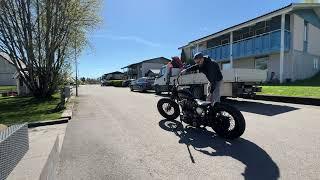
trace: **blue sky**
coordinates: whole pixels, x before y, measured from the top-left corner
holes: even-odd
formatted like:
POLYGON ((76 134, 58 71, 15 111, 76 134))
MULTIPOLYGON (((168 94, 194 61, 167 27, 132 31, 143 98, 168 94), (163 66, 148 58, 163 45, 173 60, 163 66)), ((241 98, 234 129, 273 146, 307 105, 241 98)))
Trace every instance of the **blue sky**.
POLYGON ((96 78, 105 73, 121 70, 120 68, 132 63, 151 58, 163 56, 169 58, 176 55, 180 55, 179 47, 186 44, 191 41, 213 33, 223 29, 264 14, 287 5, 296 1, 282 0, 225 0, 221 1, 215 0, 199 0, 195 1, 177 0, 104 0, 102 11, 103 21, 96 31, 89 33, 91 47, 86 49, 79 58, 79 76, 96 78))

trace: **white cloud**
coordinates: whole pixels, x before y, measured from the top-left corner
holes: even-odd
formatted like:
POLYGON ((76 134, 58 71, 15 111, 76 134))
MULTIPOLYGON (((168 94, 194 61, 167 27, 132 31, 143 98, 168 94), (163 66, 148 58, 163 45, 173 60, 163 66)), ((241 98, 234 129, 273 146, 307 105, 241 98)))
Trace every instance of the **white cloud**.
POLYGON ((90 37, 95 38, 105 38, 115 40, 130 41, 134 41, 134 42, 149 46, 154 47, 159 47, 160 45, 160 44, 147 40, 137 36, 123 36, 107 35, 103 35, 99 34, 101 35, 93 35, 90 37))

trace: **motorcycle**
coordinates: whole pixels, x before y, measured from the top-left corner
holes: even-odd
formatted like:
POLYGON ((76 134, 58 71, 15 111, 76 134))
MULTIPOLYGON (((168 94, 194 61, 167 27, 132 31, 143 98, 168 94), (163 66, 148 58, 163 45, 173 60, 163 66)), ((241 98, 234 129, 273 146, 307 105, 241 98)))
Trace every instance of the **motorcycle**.
POLYGON ((165 118, 169 120, 174 120, 180 116, 180 120, 185 123, 192 126, 197 128, 204 127, 210 127, 221 137, 232 140, 240 137, 244 133, 246 125, 245 120, 242 114, 239 110, 232 106, 225 103, 215 102, 217 103, 212 103, 208 101, 204 101, 195 98, 189 90, 184 88, 180 88, 179 81, 181 74, 179 75, 171 87, 170 98, 161 98, 157 104, 157 108, 160 114, 165 118))

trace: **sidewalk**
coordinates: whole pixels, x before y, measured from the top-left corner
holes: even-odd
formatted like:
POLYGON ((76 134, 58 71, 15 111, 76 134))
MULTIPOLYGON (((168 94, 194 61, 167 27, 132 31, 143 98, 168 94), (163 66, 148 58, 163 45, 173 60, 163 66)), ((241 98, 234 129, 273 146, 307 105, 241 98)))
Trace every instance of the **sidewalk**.
POLYGON ((30 147, 27 153, 11 173, 8 178, 8 180, 35 180, 39 179, 41 172, 47 161, 49 155, 51 151, 58 136, 59 138, 59 152, 62 145, 67 124, 58 124, 60 125, 55 125, 33 128, 29 129, 29 143, 30 147))

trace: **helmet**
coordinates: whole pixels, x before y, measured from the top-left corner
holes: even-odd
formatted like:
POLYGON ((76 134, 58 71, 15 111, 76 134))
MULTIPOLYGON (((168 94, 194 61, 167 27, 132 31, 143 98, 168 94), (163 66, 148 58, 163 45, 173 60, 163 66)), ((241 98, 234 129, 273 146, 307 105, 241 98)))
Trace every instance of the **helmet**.
POLYGON ((202 58, 204 57, 202 53, 200 52, 199 52, 195 54, 193 58, 193 59, 197 59, 202 58))

